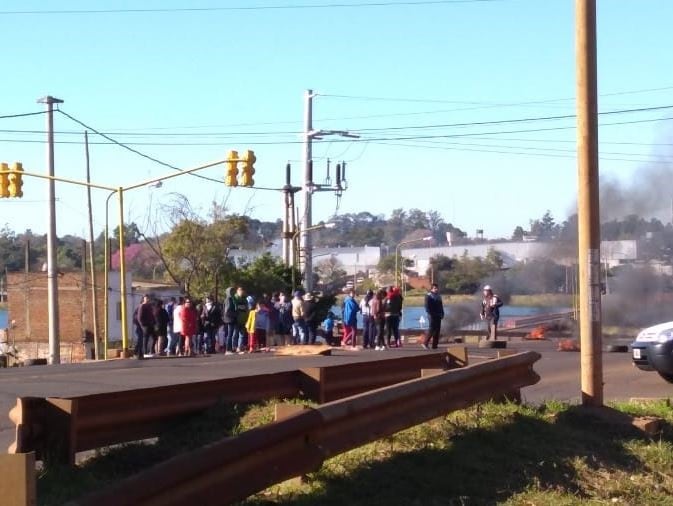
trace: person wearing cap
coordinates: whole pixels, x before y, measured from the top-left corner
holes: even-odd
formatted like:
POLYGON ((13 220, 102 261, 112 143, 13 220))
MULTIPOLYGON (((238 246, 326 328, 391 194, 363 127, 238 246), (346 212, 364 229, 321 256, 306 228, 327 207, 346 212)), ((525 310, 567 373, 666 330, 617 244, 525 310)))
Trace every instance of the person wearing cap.
POLYGON ((485 321, 487 330, 487 340, 497 340, 497 327, 500 315, 499 309, 503 304, 503 303, 499 296, 494 293, 490 285, 485 285, 483 289, 483 296, 480 315, 482 320, 485 321))

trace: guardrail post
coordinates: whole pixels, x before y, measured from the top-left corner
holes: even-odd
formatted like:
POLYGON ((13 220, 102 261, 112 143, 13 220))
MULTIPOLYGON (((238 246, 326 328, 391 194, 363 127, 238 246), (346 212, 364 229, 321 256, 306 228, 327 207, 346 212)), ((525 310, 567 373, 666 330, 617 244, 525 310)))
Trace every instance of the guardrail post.
POLYGON ((35 452, 30 453, 8 454, 0 454, 0 479, 7 485, 3 487, 2 500, 3 506, 34 506, 37 504, 36 497, 36 485, 35 452))
POLYGON ((468 366, 468 352, 466 346, 449 346, 447 350, 448 356, 448 363, 449 369, 464 367, 468 366))

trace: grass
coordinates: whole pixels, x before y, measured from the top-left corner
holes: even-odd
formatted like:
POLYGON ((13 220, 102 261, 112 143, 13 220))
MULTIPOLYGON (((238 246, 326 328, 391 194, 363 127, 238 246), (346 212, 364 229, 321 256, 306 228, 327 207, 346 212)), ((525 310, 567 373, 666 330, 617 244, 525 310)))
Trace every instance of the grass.
POLYGON ((530 506, 593 504, 673 504, 673 408, 664 403, 649 405, 618 405, 619 409, 640 414, 658 414, 666 420, 666 427, 661 437, 649 439, 629 428, 606 425, 584 414, 581 409, 557 403, 549 403, 538 408, 514 405, 488 404, 461 411, 399 433, 392 437, 370 444, 327 461, 321 470, 308 476, 306 483, 286 482, 246 500, 245 506, 288 505, 441 505, 485 505, 496 504, 530 506))
MULTIPOLYGON (((663 432, 655 438, 649 438, 629 427, 610 425, 589 416, 579 408, 556 402, 537 407, 490 403, 455 412, 328 460, 319 471, 311 474, 302 483, 292 480, 272 487, 242 502, 246 506, 295 505, 353 506, 400 505, 480 505, 537 506, 618 504, 673 505, 673 409, 668 402, 640 404, 615 404, 614 408, 629 414, 659 416, 665 420, 663 432)), ((234 434, 272 421, 274 402, 252 406, 218 406, 203 416, 172 426, 153 444, 132 444, 104 451, 76 469, 49 469, 41 474, 38 481, 39 505, 61 504, 83 493, 144 469, 161 460, 230 434, 234 434)))

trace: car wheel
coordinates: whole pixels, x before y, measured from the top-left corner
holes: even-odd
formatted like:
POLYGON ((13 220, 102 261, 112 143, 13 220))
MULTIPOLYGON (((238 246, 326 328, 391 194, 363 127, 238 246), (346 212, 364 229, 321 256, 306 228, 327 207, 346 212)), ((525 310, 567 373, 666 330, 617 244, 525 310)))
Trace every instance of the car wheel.
POLYGON ((606 347, 607 352, 620 353, 625 353, 629 351, 629 347, 626 345, 609 344, 606 347))
POLYGON ((670 383, 673 383, 673 374, 665 373, 657 371, 660 376, 665 380, 670 383))

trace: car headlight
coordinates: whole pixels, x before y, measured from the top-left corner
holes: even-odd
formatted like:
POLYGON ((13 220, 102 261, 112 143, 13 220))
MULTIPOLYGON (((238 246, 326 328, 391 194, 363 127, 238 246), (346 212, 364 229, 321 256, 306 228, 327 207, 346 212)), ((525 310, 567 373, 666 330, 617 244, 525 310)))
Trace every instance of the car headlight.
POLYGON ((656 340, 660 343, 664 343, 668 341, 673 340, 673 329, 667 329, 665 330, 660 332, 657 336, 656 340))

